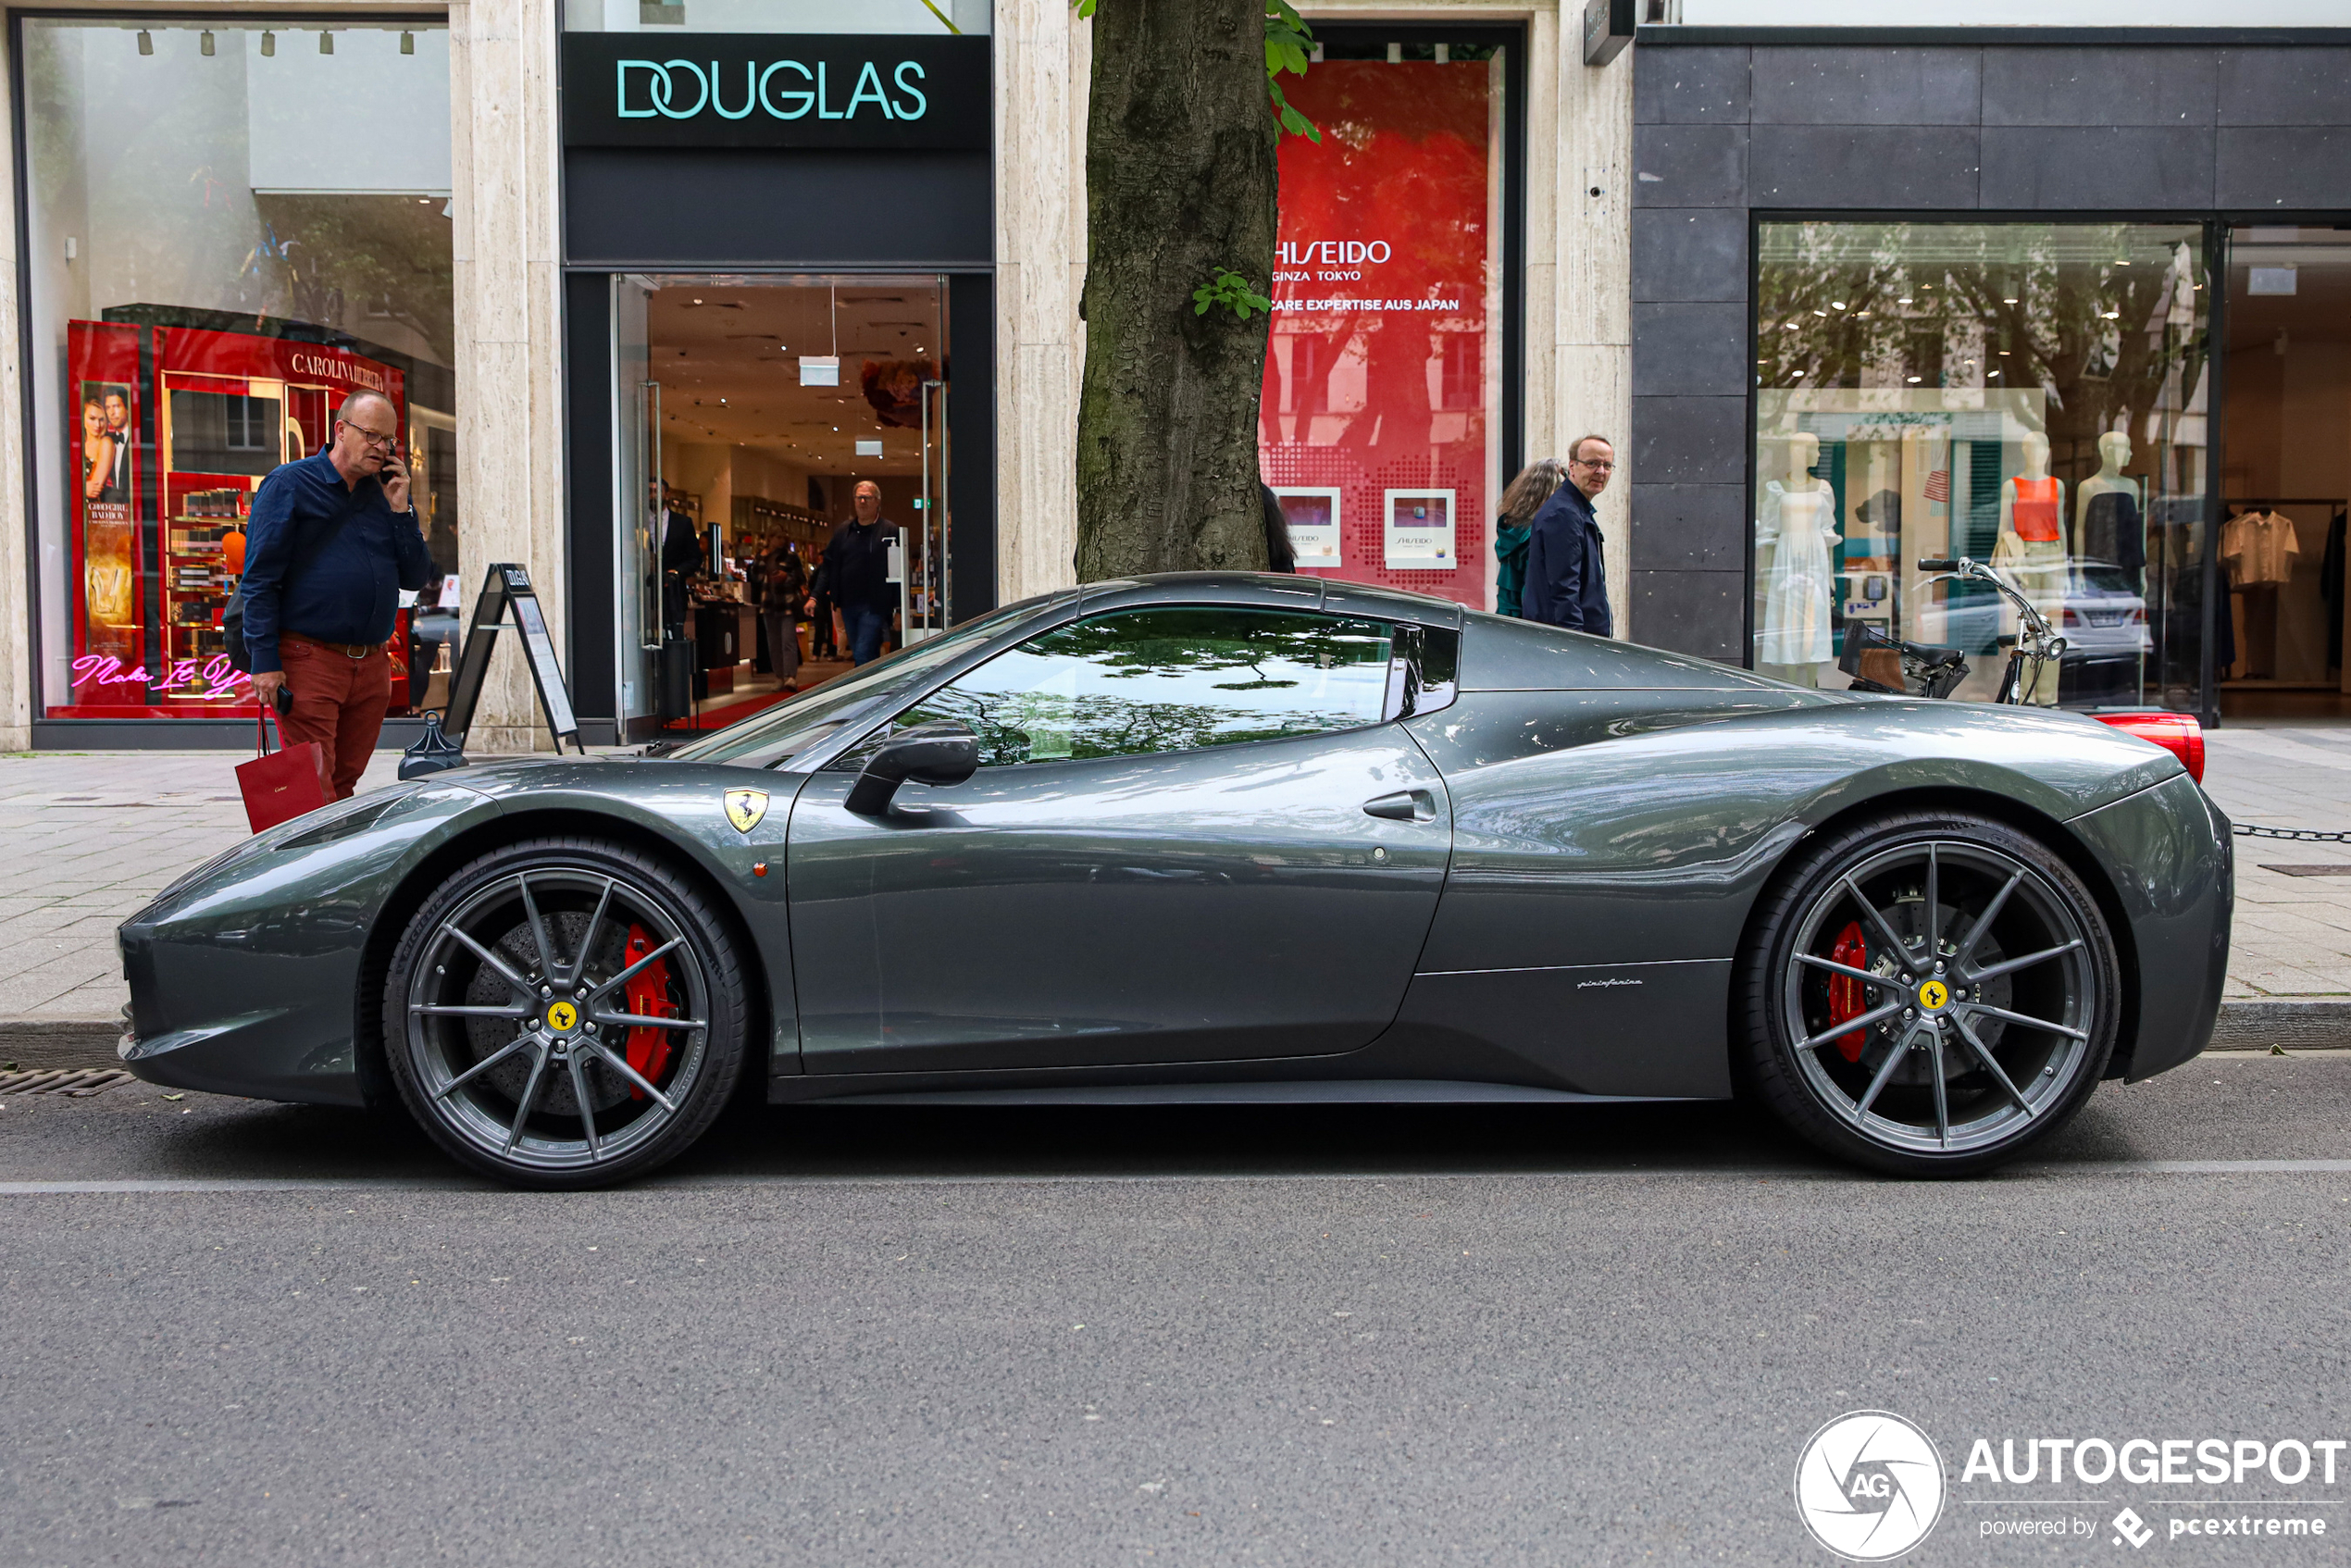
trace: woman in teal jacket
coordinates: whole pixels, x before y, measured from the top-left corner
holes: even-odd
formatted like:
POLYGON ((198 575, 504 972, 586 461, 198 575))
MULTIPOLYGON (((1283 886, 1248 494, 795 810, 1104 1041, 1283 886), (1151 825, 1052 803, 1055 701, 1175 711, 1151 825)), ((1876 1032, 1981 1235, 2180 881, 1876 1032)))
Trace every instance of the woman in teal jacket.
POLYGON ((1565 466, 1557 459, 1545 458, 1529 465, 1517 475, 1504 492, 1497 522, 1495 546, 1499 562, 1495 612, 1512 618, 1524 616, 1521 602, 1532 518, 1565 479, 1565 466))

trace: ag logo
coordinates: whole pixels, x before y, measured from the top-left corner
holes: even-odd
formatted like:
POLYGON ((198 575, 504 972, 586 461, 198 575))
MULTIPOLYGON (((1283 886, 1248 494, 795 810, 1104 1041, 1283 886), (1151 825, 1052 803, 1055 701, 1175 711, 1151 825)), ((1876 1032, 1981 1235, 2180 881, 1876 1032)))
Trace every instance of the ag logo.
POLYGON ((1864 1411, 1837 1417, 1817 1431, 1803 1448, 1796 1473, 1795 1494, 1800 1517, 1814 1538, 1835 1555, 1858 1562, 1879 1562, 1897 1557, 1922 1541, 1935 1524, 1945 1500, 1945 1473, 1937 1450, 1921 1428, 1897 1414, 1864 1411))
POLYGON ((1949 1000, 1948 988, 1941 980, 1928 980, 1919 989, 1918 997, 1921 1007, 1928 1011, 1936 1011, 1946 1006, 1949 1000))
POLYGON ((549 1027, 558 1032, 568 1031, 578 1024, 578 1013, 571 1003, 564 1002, 556 1002, 546 1012, 546 1022, 549 1027))
POLYGON ((767 792, 747 789, 728 790, 724 796, 724 805, 728 820, 740 833, 749 834, 764 817, 769 800, 767 792))

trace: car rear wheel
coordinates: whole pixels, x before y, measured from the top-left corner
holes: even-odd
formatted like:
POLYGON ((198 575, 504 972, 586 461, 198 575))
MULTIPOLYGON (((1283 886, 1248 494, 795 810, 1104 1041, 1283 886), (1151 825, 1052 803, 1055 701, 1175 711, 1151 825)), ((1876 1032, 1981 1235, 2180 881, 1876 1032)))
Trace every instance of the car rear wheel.
POLYGON ((1830 1153, 1897 1175, 1961 1176, 1993 1168, 2048 1138, 2078 1113, 2103 1075, 2115 1040, 2121 980, 2113 938, 2098 904, 2077 875, 2044 845, 2009 827, 1972 814, 1937 812, 1886 818, 1838 830, 1805 848, 1767 895, 1742 964, 1747 1077, 1761 1100, 1793 1129, 1830 1153))
POLYGON ((731 1093, 744 1057, 744 983, 733 937, 707 896, 660 862, 627 846, 585 838, 528 841, 490 853, 462 868, 426 901, 404 930, 391 966, 383 1007, 386 1051, 404 1102, 429 1134, 458 1161, 507 1182, 541 1188, 590 1188, 641 1175, 678 1154, 706 1129, 731 1093))

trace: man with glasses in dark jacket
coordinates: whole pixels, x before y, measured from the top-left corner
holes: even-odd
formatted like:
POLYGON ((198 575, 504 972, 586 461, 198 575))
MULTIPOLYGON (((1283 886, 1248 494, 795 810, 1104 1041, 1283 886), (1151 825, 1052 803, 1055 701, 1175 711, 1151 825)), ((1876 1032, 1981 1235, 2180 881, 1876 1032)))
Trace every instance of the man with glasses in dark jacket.
POLYGON ((1612 616, 1607 601, 1602 534, 1598 527, 1594 501, 1610 481, 1615 467, 1611 443, 1598 435, 1582 437, 1570 448, 1567 479, 1534 516, 1525 561, 1523 603, 1524 618, 1604 637, 1612 636, 1612 616))
POLYGON ((881 493, 878 485, 868 479, 856 485, 853 497, 854 516, 832 536, 823 556, 827 588, 840 613, 852 663, 861 666, 877 657, 899 598, 896 588, 889 579, 889 551, 898 537, 898 529, 881 518, 881 493))

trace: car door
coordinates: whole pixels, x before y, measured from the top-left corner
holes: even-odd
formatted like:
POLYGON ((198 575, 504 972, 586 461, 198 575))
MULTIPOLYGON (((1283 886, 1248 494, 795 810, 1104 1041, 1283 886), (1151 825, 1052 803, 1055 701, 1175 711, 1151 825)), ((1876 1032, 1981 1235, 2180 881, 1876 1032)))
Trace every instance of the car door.
POLYGON ((1039 634, 964 674, 899 716, 898 725, 957 719, 978 737, 982 766, 964 785, 903 788, 887 816, 858 815, 845 809, 862 752, 811 778, 794 803, 788 851, 791 923, 807 1071, 861 1072, 1162 1063, 1316 1055, 1368 1043, 1393 1018, 1430 925, 1449 856, 1449 811, 1441 778, 1399 723, 1397 628, 1365 618, 1267 608, 1153 605, 1108 612, 1039 634))

